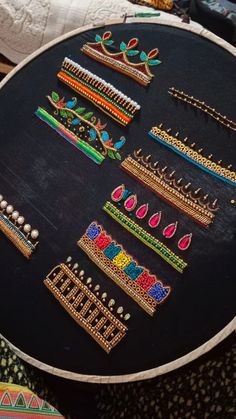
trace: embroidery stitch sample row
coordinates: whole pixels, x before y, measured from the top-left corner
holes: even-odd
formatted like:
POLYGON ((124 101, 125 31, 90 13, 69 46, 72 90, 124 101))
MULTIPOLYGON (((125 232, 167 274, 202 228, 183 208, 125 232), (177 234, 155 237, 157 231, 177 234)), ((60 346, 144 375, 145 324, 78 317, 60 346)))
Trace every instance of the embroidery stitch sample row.
POLYGON ((58 93, 52 92, 51 96, 47 96, 49 102, 54 110, 54 116, 50 115, 45 109, 39 107, 35 113, 39 118, 56 131, 56 132, 81 151, 97 164, 101 164, 107 156, 113 159, 122 159, 119 151, 124 144, 126 140, 123 136, 114 144, 112 139, 107 131, 104 130, 107 124, 102 124, 99 118, 97 119, 93 114, 93 112, 86 112, 86 109, 78 106, 76 97, 66 103, 63 98, 59 97, 58 93), (59 117, 62 122, 58 121, 59 117))
POLYGON ((221 160, 217 164, 211 160, 212 156, 204 157, 201 153, 203 149, 197 150, 199 151, 194 150, 195 142, 189 146, 185 144, 185 140, 180 140, 176 137, 169 135, 168 132, 162 129, 162 124, 160 124, 159 127, 153 127, 148 134, 153 138, 162 144, 168 147, 175 152, 180 155, 187 160, 201 168, 201 169, 225 182, 233 186, 236 186, 236 172, 232 171, 230 164, 227 168, 221 167, 221 160))
POLYGON ((167 175, 167 167, 161 168, 158 162, 152 164, 150 156, 144 156, 141 149, 133 152, 133 157, 130 156, 124 159, 121 164, 121 168, 127 173, 148 188, 157 195, 171 205, 175 207, 190 217, 201 225, 207 227, 214 221, 215 213, 219 208, 215 199, 212 204, 210 203, 206 194, 202 199, 199 195, 200 187, 194 191, 190 190, 191 183, 182 185, 182 180, 176 180, 174 177, 174 171, 167 175))
MULTIPOLYGON (((131 217, 134 215, 133 210, 135 210, 135 216, 140 220, 144 220, 148 214, 149 208, 149 204, 147 203, 142 204, 136 209, 138 203, 136 194, 134 195, 130 190, 126 189, 124 184, 117 186, 112 192, 110 198, 120 206, 123 200, 123 205, 126 211, 128 211, 131 217)), ((178 225, 178 221, 169 224, 165 226, 162 232, 163 236, 167 239, 169 239, 176 235, 178 225)), ((162 218, 162 211, 157 211, 152 214, 149 218, 147 223, 150 228, 155 229, 159 226, 162 218)), ((187 250, 190 246, 192 238, 192 233, 186 234, 178 240, 178 248, 182 251, 187 250)))
POLYGON ((184 102, 189 104, 194 107, 197 108, 206 113, 211 117, 213 118, 219 123, 223 125, 232 130, 236 131, 236 123, 220 113, 213 108, 212 108, 204 102, 199 100, 192 96, 187 95, 187 94, 172 87, 172 88, 169 89, 168 93, 173 97, 184 102))
POLYGON ((140 109, 140 105, 115 88, 114 86, 102 79, 68 58, 65 58, 62 64, 61 70, 57 76, 60 80, 78 93, 92 102, 92 103, 118 122, 123 125, 127 125, 133 118, 136 112, 140 109))
POLYGON ((183 274, 183 270, 187 267, 187 263, 185 262, 173 252, 165 245, 159 240, 147 232, 130 218, 125 215, 111 203, 108 200, 103 207, 104 211, 123 227, 156 253, 175 269, 179 272, 183 274))
POLYGON ((163 286, 162 282, 154 275, 151 274, 147 269, 140 265, 134 260, 132 256, 128 255, 121 245, 114 241, 111 236, 110 237, 100 224, 95 221, 90 224, 85 233, 79 240, 77 244, 100 269, 118 285, 145 310, 148 314, 153 315, 158 305, 166 299, 170 293, 171 289, 170 286, 163 286))
POLYGON ((71 257, 68 257, 67 264, 62 263, 54 268, 47 276, 44 283, 59 302, 76 322, 108 353, 115 347, 126 334, 128 327, 117 318, 119 317, 126 321, 130 318, 130 314, 123 315, 123 307, 117 308, 117 315, 111 313, 115 302, 112 298, 105 307, 104 303, 107 297, 107 293, 102 293, 100 299, 98 299, 100 286, 96 284, 92 292, 92 279, 89 278, 85 281, 83 269, 78 273, 78 264, 76 263, 72 266, 71 261, 71 257))
POLYGON ((38 243, 36 241, 39 235, 38 229, 32 229, 30 224, 25 223, 25 218, 19 214, 18 210, 14 210, 13 206, 8 204, 4 199, 2 195, 0 195, 0 229, 5 235, 20 251, 26 258, 29 258, 34 250, 35 250, 38 243))
POLYGON ((96 34, 95 41, 97 42, 86 42, 81 49, 82 52, 99 62, 120 72, 125 74, 146 87, 154 76, 151 72, 149 66, 161 64, 161 61, 157 60, 156 57, 159 51, 156 47, 147 54, 143 50, 140 55, 141 62, 137 63, 130 62, 128 58, 138 55, 139 51, 134 49, 138 44, 138 39, 136 38, 131 39, 127 44, 121 41, 120 48, 121 52, 112 53, 107 50, 107 46, 113 44, 113 41, 111 40, 112 34, 109 30, 101 36, 96 34))

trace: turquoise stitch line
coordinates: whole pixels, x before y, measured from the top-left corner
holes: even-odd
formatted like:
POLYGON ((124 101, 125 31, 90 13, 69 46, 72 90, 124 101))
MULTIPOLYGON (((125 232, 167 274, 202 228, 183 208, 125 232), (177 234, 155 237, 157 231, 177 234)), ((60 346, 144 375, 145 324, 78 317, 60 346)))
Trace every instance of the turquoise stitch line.
POLYGON ((33 250, 34 248, 33 244, 28 240, 26 238, 23 233, 21 233, 13 223, 6 217, 2 214, 0 212, 0 216, 4 223, 7 224, 10 229, 12 229, 21 240, 24 241, 25 244, 33 250))
POLYGON ((70 76, 77 81, 78 81, 93 90, 94 90, 101 96, 107 100, 113 105, 117 108, 119 109, 125 114, 129 117, 133 119, 134 115, 130 114, 123 108, 119 105, 120 104, 115 103, 115 106, 108 97, 94 87, 92 89, 91 85, 76 77, 71 73, 62 67, 61 70, 70 76))
POLYGON ((210 170, 196 162, 192 159, 181 152, 174 147, 160 139, 160 138, 151 133, 151 131, 149 131, 148 134, 150 136, 154 139, 170 149, 191 163, 192 163, 200 168, 206 172, 210 174, 231 185, 236 187, 236 183, 210 170))

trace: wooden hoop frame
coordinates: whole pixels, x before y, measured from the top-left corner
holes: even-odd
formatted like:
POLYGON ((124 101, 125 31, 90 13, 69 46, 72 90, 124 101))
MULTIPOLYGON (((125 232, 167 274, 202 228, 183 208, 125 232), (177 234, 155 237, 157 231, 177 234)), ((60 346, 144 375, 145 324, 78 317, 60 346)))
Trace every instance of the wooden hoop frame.
MULTIPOLYGON (((57 368, 46 364, 26 354, 7 340, 4 336, 0 335, 4 339, 20 358, 32 365, 48 373, 61 377, 77 381, 101 384, 110 383, 122 383, 131 382, 148 379, 167 373, 181 367, 203 355, 209 351, 231 334, 236 328, 236 315, 223 329, 202 345, 185 355, 175 360, 163 365, 148 370, 137 372, 132 374, 108 376, 87 375, 83 374, 75 373, 57 368)), ((209 40, 227 51, 236 58, 236 48, 227 42, 202 27, 171 20, 169 21, 160 17, 157 18, 140 19, 138 18, 129 18, 125 21, 121 19, 110 20, 96 25, 88 25, 72 31, 53 40, 33 53, 19 64, 4 78, 0 84, 0 89, 18 72, 27 64, 45 51, 57 44, 76 35, 95 28, 99 28, 108 25, 136 23, 156 24, 175 27, 180 29, 189 31, 209 40)))

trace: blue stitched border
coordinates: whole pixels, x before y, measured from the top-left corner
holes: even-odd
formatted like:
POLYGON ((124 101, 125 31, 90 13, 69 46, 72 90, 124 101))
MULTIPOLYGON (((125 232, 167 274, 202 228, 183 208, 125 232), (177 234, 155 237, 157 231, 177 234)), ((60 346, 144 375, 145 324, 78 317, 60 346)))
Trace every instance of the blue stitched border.
POLYGON ((173 146, 165 142, 158 137, 151 133, 151 131, 149 131, 148 134, 150 136, 154 139, 159 142, 165 146, 169 148, 191 163, 192 163, 197 166, 201 169, 208 173, 233 186, 236 187, 236 183, 216 173, 215 172, 208 169, 204 166, 201 165, 194 160, 184 154, 178 150, 173 146))

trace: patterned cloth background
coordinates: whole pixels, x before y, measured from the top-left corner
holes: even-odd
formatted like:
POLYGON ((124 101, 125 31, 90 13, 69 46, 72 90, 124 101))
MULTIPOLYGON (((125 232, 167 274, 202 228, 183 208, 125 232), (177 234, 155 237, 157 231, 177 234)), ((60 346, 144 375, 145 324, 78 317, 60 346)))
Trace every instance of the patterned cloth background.
POLYGON ((66 419, 184 419, 235 419, 236 415, 236 384, 236 343, 233 335, 209 353, 182 368, 165 375, 150 380, 134 383, 107 385, 88 384, 69 381, 43 373, 20 360, 11 350, 4 340, 0 338, 0 381, 9 382, 26 386, 39 396, 57 408, 62 412, 66 419))

